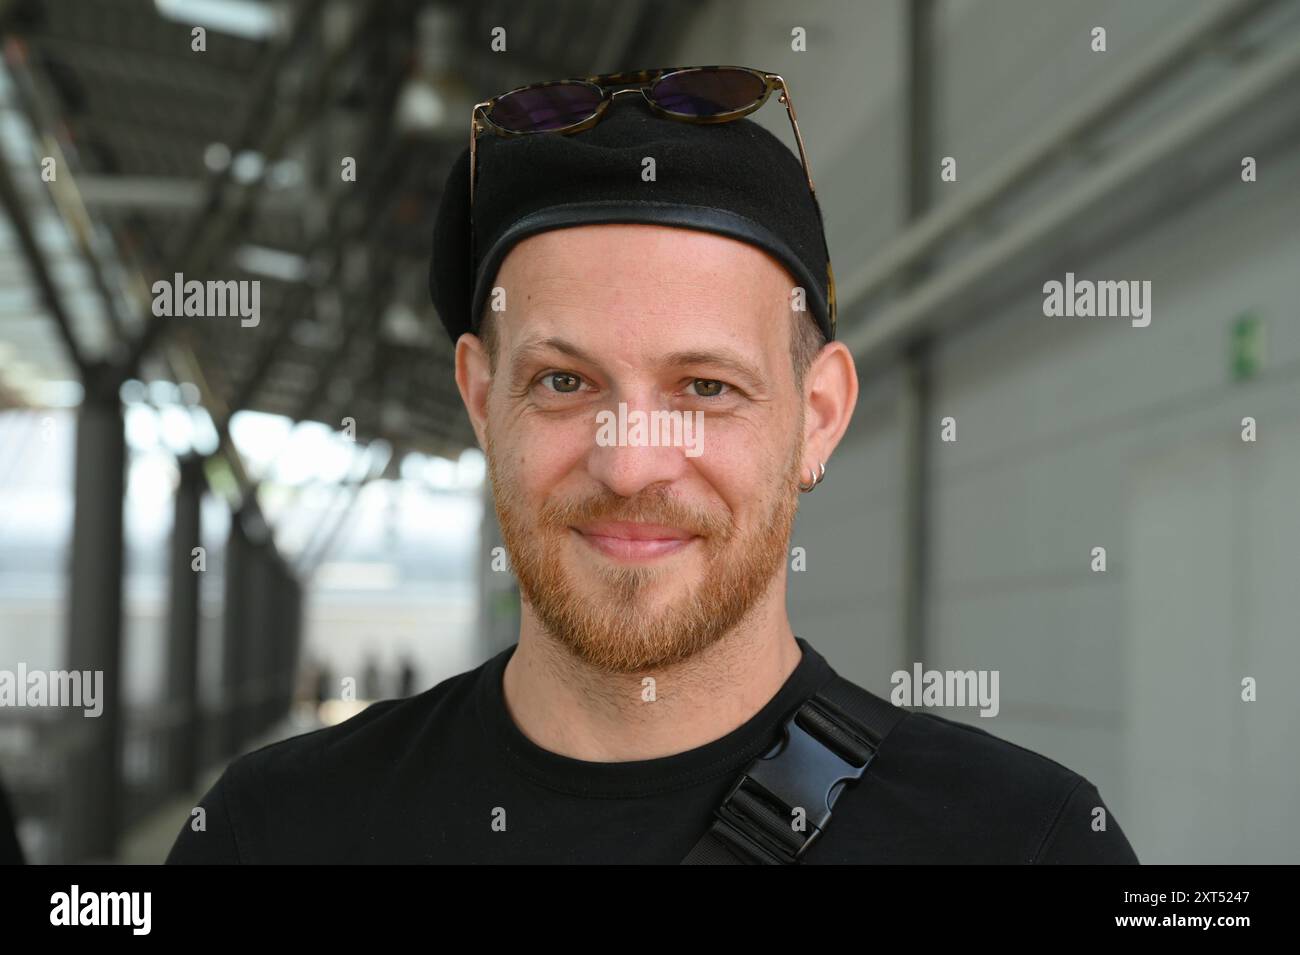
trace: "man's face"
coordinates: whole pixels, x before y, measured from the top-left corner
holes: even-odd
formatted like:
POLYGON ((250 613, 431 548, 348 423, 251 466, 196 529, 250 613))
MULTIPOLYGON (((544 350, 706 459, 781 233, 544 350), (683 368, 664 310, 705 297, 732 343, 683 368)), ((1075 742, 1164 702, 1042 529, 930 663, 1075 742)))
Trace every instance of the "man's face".
POLYGON ((803 444, 803 406, 791 363, 791 277, 778 263, 753 246, 713 234, 666 227, 622 224, 579 227, 541 233, 512 248, 494 282, 506 292, 506 308, 494 315, 498 362, 488 390, 482 429, 499 522, 524 598, 544 628, 587 664, 612 672, 638 673, 686 659, 720 639, 784 576, 785 553, 796 508, 803 444), (654 426, 617 444, 621 403, 624 421, 654 422, 651 412, 678 412, 686 428, 672 438, 654 426))

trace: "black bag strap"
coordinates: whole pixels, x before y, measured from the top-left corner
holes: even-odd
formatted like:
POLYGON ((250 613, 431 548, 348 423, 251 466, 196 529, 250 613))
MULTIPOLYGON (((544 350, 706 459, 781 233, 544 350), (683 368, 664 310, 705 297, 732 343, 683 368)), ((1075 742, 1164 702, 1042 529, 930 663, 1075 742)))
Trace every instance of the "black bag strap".
POLYGON ((717 811, 709 829, 680 864, 798 864, 807 848, 825 831, 834 804, 845 787, 862 776, 885 737, 909 712, 835 675, 786 720, 779 741, 747 767, 717 811))

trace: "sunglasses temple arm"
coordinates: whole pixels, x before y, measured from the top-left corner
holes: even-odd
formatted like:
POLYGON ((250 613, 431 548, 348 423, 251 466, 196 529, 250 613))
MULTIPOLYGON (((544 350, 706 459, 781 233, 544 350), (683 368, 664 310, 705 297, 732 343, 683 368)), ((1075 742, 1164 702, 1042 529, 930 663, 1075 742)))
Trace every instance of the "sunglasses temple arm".
MULTIPOLYGON (((785 105, 799 150, 810 190, 818 217, 821 218, 820 204, 817 199, 809 161, 798 125, 789 90, 783 78, 774 74, 774 81, 779 85, 781 92, 781 100, 785 105)), ((830 323, 833 331, 836 324, 836 315, 837 307, 834 280, 831 267, 828 242, 823 221, 822 226, 823 240, 827 258, 828 304, 830 323)))
POLYGON ((774 78, 781 91, 780 101, 785 105, 799 151, 809 186, 815 197, 815 189, 810 164, 807 158, 805 147, 798 125, 789 90, 783 78, 778 75, 774 78))
POLYGON ((474 258, 475 246, 473 207, 476 177, 477 141, 480 130, 479 112, 493 101, 489 100, 475 105, 471 115, 471 130, 469 148, 469 231, 470 235, 469 260, 472 266, 474 258))

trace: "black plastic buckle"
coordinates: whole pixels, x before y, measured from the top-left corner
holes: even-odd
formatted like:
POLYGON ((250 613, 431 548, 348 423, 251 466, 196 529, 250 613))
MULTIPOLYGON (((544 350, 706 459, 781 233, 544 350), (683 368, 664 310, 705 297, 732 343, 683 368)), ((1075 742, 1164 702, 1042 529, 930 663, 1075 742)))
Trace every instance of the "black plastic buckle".
POLYGON ((874 756, 875 746, 841 715, 809 699, 785 722, 781 740, 754 761, 730 791, 716 815, 731 831, 726 840, 748 849, 759 861, 791 864, 799 860, 828 824, 835 802, 848 783, 861 778, 874 756), (800 714, 810 707, 858 740, 871 755, 860 766, 849 761, 799 723, 800 714), (805 831, 797 833, 792 824, 796 807, 805 811, 805 831), (752 851, 755 842, 760 852, 752 851))

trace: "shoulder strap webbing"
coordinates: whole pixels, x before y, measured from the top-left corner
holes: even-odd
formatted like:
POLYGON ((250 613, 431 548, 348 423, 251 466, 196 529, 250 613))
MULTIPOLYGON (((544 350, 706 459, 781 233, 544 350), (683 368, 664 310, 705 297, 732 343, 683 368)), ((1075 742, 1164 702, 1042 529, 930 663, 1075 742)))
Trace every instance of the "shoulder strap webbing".
POLYGON ((830 819, 832 807, 845 787, 862 776, 884 738, 909 712, 836 675, 786 720, 779 741, 751 764, 730 790, 709 829, 680 864, 798 864, 805 850, 821 835, 830 819))

